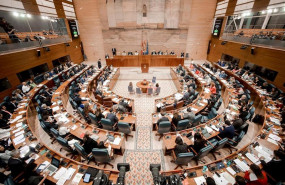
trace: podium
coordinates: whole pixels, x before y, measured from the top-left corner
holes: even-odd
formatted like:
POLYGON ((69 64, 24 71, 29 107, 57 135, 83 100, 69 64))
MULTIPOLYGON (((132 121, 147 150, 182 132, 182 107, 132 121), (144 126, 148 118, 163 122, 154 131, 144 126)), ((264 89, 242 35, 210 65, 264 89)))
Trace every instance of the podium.
POLYGON ((141 67, 142 73, 148 73, 149 69, 149 64, 147 63, 141 63, 141 67))

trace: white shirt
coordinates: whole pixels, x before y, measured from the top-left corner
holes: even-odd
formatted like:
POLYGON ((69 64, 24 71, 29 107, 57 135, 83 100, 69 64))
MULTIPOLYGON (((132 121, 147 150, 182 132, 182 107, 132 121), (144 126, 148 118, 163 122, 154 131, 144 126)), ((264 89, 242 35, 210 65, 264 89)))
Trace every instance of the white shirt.
POLYGON ((64 135, 65 135, 70 132, 70 131, 71 130, 66 127, 63 126, 59 128, 59 135, 63 136, 64 135))
POLYGON ((30 88, 31 87, 27 85, 23 85, 22 87, 22 91, 25 93, 29 92, 30 88))

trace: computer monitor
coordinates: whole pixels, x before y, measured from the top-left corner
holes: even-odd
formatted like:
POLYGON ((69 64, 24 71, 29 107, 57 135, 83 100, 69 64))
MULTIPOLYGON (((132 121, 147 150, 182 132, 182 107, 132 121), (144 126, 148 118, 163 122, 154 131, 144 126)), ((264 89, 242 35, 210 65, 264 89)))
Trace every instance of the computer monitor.
POLYGON ((57 159, 53 157, 52 158, 51 164, 58 168, 60 164, 60 160, 57 159))

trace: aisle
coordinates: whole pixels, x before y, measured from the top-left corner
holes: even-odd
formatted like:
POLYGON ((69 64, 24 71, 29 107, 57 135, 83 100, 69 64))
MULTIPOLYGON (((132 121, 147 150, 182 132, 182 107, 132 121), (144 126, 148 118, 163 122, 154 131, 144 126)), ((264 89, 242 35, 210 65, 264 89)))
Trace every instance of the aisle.
POLYGON ((170 72, 169 68, 151 68, 149 73, 145 74, 141 73, 139 68, 121 68, 121 74, 117 83, 113 90, 116 94, 135 99, 135 111, 137 116, 136 131, 134 134, 134 138, 128 138, 126 145, 126 150, 124 154, 124 162, 130 163, 131 171, 127 173, 126 178, 126 184, 139 185, 148 185, 152 183, 152 176, 148 166, 152 163, 158 163, 162 164, 162 169, 165 169, 164 162, 164 158, 162 150, 162 141, 159 142, 157 136, 155 136, 155 132, 152 132, 152 115, 151 115, 154 111, 154 105, 155 99, 167 96, 172 94, 176 92, 177 90, 173 83, 171 79, 170 72), (157 76, 157 82, 161 87, 161 91, 160 95, 156 96, 141 95, 141 96, 136 95, 132 94, 130 95, 127 90, 127 86, 131 80, 135 86, 137 81, 144 79, 151 80, 153 76, 157 76))

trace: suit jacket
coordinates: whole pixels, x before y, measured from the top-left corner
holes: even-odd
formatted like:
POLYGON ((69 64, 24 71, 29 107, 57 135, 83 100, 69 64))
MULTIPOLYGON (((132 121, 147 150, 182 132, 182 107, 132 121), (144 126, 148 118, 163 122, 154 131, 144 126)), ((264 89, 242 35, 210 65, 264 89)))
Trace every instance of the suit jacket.
POLYGON ((199 139, 194 141, 193 149, 194 149, 198 154, 200 150, 205 147, 205 145, 207 141, 203 139, 199 139))
POLYGON ((177 118, 174 118, 173 116, 172 122, 177 128, 178 122, 181 120, 181 116, 179 114, 177 118))
POLYGON ((11 158, 8 160, 8 165, 11 171, 12 178, 13 177, 15 177, 25 170, 25 164, 21 159, 17 159, 11 158))
POLYGON ((177 158, 178 156, 178 154, 181 153, 187 153, 188 152, 188 148, 187 144, 184 143, 181 145, 176 144, 174 150, 174 151, 176 155, 177 158))
POLYGON ((233 125, 229 125, 231 126, 224 127, 223 131, 222 129, 219 130, 220 132, 219 136, 222 138, 226 138, 225 137, 232 139, 233 138, 235 133, 235 129, 233 125))
POLYGON ((240 130, 238 129, 243 125, 243 121, 240 117, 239 119, 234 120, 232 124, 236 130, 240 130))
POLYGON ((184 100, 188 100, 190 96, 190 93, 188 91, 184 93, 183 98, 184 100))
POLYGON ((118 121, 118 119, 114 113, 108 113, 106 119, 109 119, 113 125, 118 121))

